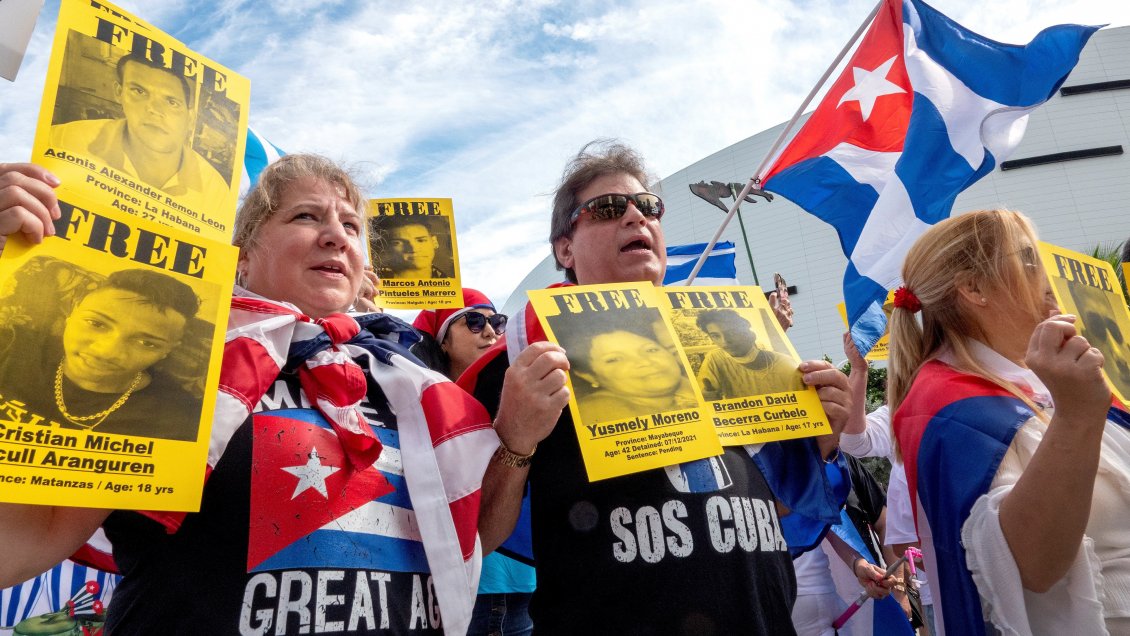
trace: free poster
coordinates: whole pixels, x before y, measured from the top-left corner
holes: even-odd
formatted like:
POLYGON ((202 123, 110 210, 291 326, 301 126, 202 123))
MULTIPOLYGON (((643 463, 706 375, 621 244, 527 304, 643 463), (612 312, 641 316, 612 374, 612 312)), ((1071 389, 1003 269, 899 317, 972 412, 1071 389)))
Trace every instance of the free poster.
POLYGON ((231 240, 244 152, 251 84, 247 79, 193 51, 155 27, 105 1, 62 0, 33 148, 32 161, 49 169, 62 181, 59 191, 72 192, 96 204, 226 243, 231 240))
POLYGON ((589 480, 595 481, 719 455, 723 450, 703 408, 703 401, 689 372, 688 362, 677 345, 671 324, 661 309, 661 301, 654 286, 644 283, 560 287, 529 292, 530 301, 549 339, 565 348, 570 364, 569 380, 571 413, 589 480))
POLYGON ((56 234, 33 246, 18 235, 10 236, 0 258, 0 437, 0 501, 120 509, 195 511, 199 508, 236 258, 236 248, 79 199, 72 193, 60 193, 61 218, 54 223, 56 234))
POLYGON ((384 307, 398 309, 431 309, 463 306, 452 200, 443 198, 375 199, 370 201, 369 224, 370 258, 380 280, 377 302, 384 307))
POLYGON ((1113 268, 1109 263, 1086 255, 1040 241, 1039 252, 1061 312, 1076 315, 1081 334, 1104 355, 1103 372, 1118 399, 1125 405, 1130 397, 1130 343, 1127 339, 1130 334, 1130 314, 1113 268))
POLYGON ((709 417, 724 445, 740 445, 826 434, 831 432, 826 415, 815 388, 804 386, 798 367, 801 360, 782 330, 761 290, 756 287, 665 287, 659 290, 707 405, 709 417))

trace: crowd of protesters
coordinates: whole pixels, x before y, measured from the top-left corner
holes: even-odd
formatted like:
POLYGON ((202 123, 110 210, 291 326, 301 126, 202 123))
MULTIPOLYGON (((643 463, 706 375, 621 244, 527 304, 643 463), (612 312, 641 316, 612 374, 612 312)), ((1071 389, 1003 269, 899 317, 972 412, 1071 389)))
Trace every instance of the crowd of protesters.
MULTIPOLYGON (((17 585, 74 554, 101 528, 123 578, 108 609, 107 634, 197 633, 754 634, 833 634, 831 622, 849 603, 828 583, 837 560, 851 572, 857 591, 893 602, 929 634, 1130 634, 1130 417, 1102 378, 1103 355, 1080 335, 1073 316, 1060 314, 1035 254, 1036 230, 1022 214, 999 209, 960 214, 927 230, 908 255, 891 317, 890 406, 870 415, 864 409, 867 364, 845 337, 850 377, 823 360, 806 360, 793 371, 796 387, 815 387, 833 432, 819 437, 726 448, 718 457, 592 482, 586 476, 568 403, 567 373, 594 384, 611 405, 616 375, 595 369, 571 369, 566 349, 547 340, 529 306, 509 319, 480 291, 463 289, 463 307, 420 312, 413 326, 373 310, 375 273, 364 268, 364 199, 345 170, 317 155, 290 155, 269 167, 239 209, 234 240, 240 251, 232 320, 221 373, 227 397, 218 404, 201 512, 177 514, 0 503, 0 586, 17 585), (271 452, 291 461, 298 446, 309 471, 334 454, 348 469, 295 515, 316 517, 336 506, 357 506, 356 525, 384 524, 379 545, 292 537, 284 559, 267 568, 255 558, 268 500, 258 481, 271 452), (895 468, 886 496, 846 454, 891 457, 895 468), (914 566, 885 569, 910 545, 920 545, 933 594, 915 590, 914 566), (280 425, 283 403, 306 405, 319 426, 280 425), (863 550, 840 537, 843 523, 870 535, 863 550), (267 345, 291 342, 289 354, 267 345), (393 500, 403 514, 383 514, 393 500), (320 406, 331 392, 337 409, 320 406)), ((637 152, 613 140, 586 145, 566 167, 549 216, 550 249, 568 284, 662 282, 666 264, 662 200, 640 197, 653 181, 637 152)), ((0 164, 0 235, 22 234, 35 243, 54 232, 57 178, 33 164, 0 164)), ((561 342, 595 349, 599 338, 638 339, 658 356, 670 355, 648 335, 626 328, 561 342)), ((748 357, 757 346, 730 334, 721 334, 715 359, 748 357)), ((715 382, 719 391, 740 392, 735 371, 715 382)), ((781 325, 791 324, 791 307, 776 299, 781 325)))

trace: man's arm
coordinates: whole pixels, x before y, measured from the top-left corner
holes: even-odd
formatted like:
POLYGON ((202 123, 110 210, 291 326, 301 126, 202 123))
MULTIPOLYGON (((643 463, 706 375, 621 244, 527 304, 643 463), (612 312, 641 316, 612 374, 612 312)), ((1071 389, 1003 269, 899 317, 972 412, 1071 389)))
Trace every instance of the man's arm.
MULTIPOLYGON (((495 425, 502 446, 513 455, 529 457, 535 454, 537 444, 551 433, 569 399, 566 377, 569 364, 562 347, 548 342, 530 344, 516 359, 505 374, 495 425)), ((479 524, 480 539, 485 553, 493 551, 509 537, 518 519, 529 469, 528 465, 520 467, 504 463, 502 454, 496 454, 491 460, 483 479, 479 524)))

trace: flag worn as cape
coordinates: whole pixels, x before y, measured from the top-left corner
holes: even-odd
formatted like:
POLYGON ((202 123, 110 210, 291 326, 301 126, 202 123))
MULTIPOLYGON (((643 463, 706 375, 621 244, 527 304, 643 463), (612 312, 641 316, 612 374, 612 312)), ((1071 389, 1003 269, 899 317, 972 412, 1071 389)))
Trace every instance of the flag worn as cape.
POLYGON ((885 0, 853 56, 804 126, 765 173, 762 187, 782 195, 835 228, 848 263, 842 283, 852 335, 861 353, 867 353, 884 332, 886 319, 881 307, 889 291, 901 284, 901 264, 911 245, 926 228, 949 216, 956 196, 990 171, 1013 151, 1023 137, 1028 113, 1055 93, 1078 60, 1079 53, 1097 27, 1062 25, 1045 29, 1026 46, 1000 44, 967 30, 919 0, 885 0))
MULTIPOLYGON (((233 434, 244 424, 263 395, 284 369, 297 372, 310 405, 328 422, 323 435, 338 444, 333 450, 360 472, 369 471, 377 487, 392 479, 405 480, 446 628, 456 634, 466 630, 475 598, 482 555, 477 533, 481 478, 499 441, 481 405, 441 375, 422 367, 405 349, 419 337, 402 321, 384 314, 349 315, 335 314, 316 321, 300 313, 293 306, 255 297, 238 288, 232 303, 208 456, 208 473, 221 459, 233 434), (381 464, 384 446, 356 407, 365 396, 366 377, 378 383, 396 420, 400 462, 402 474, 368 470, 381 464)), ((249 571, 269 558, 286 558, 285 550, 300 536, 268 547, 255 540, 249 543, 249 571)), ((187 513, 143 512, 175 533, 187 513)), ((302 529, 312 535, 325 527, 302 529)), ((348 507, 336 512, 343 516, 351 512, 348 507)))

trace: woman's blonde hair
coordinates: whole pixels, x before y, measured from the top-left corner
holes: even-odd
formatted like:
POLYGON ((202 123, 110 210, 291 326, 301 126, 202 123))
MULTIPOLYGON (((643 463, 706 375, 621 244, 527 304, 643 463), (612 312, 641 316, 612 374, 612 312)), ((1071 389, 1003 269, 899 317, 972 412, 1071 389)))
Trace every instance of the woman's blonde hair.
POLYGON ((1028 218, 1018 212, 1007 210, 983 210, 952 217, 935 225, 921 236, 907 254, 902 272, 905 287, 922 303, 920 316, 904 308, 895 308, 890 316, 891 356, 888 371, 888 399, 893 413, 905 398, 917 373, 924 363, 948 348, 961 371, 985 378, 1015 395, 1039 413, 1032 401, 1014 384, 989 371, 974 358, 968 344, 968 339, 987 340, 978 322, 964 311, 959 303, 959 287, 972 284, 996 305, 1011 305, 1031 314, 1032 321, 1037 322, 1046 317, 1044 275, 1039 263, 1036 234, 1028 218))
POLYGON ((283 196, 291 184, 303 178, 310 178, 324 182, 340 190, 341 195, 363 216, 367 216, 366 200, 348 172, 326 157, 314 154, 289 154, 272 163, 262 171, 254 188, 247 194, 236 215, 232 242, 243 253, 254 246, 258 230, 277 210, 283 196))

